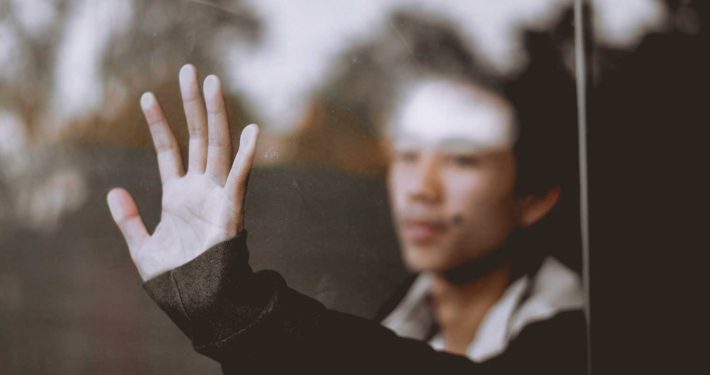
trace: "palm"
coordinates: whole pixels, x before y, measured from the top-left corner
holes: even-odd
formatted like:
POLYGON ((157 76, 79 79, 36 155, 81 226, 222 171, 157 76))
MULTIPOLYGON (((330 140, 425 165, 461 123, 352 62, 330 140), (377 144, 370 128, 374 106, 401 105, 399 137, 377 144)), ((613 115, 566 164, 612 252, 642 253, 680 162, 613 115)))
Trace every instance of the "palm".
POLYGON ((223 188, 204 176, 186 176, 165 186, 161 222, 152 237, 163 236, 164 232, 172 238, 176 238, 192 247, 207 246, 234 236, 238 218, 238 208, 225 192, 223 188), (190 223, 190 230, 186 231, 182 230, 184 223, 190 223))
POLYGON ((163 208, 160 222, 148 241, 144 245, 142 253, 160 257, 162 261, 172 260, 178 266, 192 260, 203 251, 211 246, 235 236, 238 219, 238 208, 232 200, 225 193, 223 188, 204 176, 184 176, 164 186, 163 208))
POLYGON ((193 67, 187 66, 181 71, 180 80, 186 114, 190 131, 190 156, 187 173, 183 173, 183 167, 175 139, 158 104, 150 93, 143 96, 141 103, 156 147, 163 189, 161 220, 151 235, 147 233, 134 202, 125 190, 115 189, 110 192, 108 199, 112 214, 127 241, 131 255, 142 278, 146 280, 190 261, 212 246, 236 236, 244 226, 243 203, 247 177, 253 161, 256 137, 258 129, 253 125, 246 128, 242 134, 239 151, 234 162, 230 164, 231 150, 229 133, 219 81, 210 77, 205 81, 205 95, 206 111, 200 97, 195 73, 193 67))

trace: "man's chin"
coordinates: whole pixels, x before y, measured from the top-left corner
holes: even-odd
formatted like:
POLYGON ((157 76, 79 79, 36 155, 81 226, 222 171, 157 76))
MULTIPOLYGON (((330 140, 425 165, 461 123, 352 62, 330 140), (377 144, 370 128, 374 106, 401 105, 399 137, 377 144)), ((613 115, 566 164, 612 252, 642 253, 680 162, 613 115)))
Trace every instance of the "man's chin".
POLYGON ((428 248, 424 247, 413 247, 411 246, 403 251, 403 260, 407 269, 411 272, 427 272, 440 273, 456 267, 455 263, 447 260, 439 249, 428 248))

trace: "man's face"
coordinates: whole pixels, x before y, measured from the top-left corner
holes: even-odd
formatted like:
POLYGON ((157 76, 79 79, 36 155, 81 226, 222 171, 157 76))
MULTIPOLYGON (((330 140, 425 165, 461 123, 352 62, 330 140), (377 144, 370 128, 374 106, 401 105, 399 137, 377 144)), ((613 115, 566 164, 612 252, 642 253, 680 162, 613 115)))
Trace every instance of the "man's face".
POLYGON ((390 201, 406 264, 411 270, 441 272, 479 258, 502 247, 519 221, 515 187, 516 166, 513 152, 514 130, 511 110, 505 101, 494 95, 478 89, 440 81, 426 81, 414 87, 400 104, 391 124, 391 158, 389 176, 390 201))

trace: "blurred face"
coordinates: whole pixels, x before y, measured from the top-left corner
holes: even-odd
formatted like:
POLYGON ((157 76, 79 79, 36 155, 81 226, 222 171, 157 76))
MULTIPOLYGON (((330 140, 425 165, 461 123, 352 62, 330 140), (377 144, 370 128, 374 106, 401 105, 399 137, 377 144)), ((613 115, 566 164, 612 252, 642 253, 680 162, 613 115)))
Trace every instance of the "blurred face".
POLYGON ((442 272, 478 258, 502 247, 519 221, 518 204, 514 191, 516 166, 513 152, 514 132, 511 109, 503 99, 485 91, 442 81, 427 81, 414 87, 400 104, 390 125, 391 159, 389 178, 390 201, 406 264, 413 271, 442 272))

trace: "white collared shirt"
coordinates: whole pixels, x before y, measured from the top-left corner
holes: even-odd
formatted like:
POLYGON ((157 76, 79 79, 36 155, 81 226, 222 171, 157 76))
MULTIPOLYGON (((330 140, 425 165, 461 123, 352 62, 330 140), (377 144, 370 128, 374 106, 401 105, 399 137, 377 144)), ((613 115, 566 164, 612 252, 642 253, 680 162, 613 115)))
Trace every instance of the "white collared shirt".
MULTIPOLYGON (((503 353, 510 342, 529 324, 548 319, 563 311, 582 309, 584 304, 581 282, 577 274, 555 259, 548 256, 543 262, 539 270, 532 278, 527 275, 516 280, 509 286, 501 297, 490 309, 481 323, 473 341, 468 347, 467 356, 473 361, 482 362, 503 353)), ((399 304, 381 323, 401 336, 422 340, 426 339, 433 322, 433 315, 425 299, 432 281, 431 274, 421 274, 414 282, 405 296, 399 304)), ((445 343, 442 335, 438 333, 428 343, 437 350, 445 350, 445 343)))

